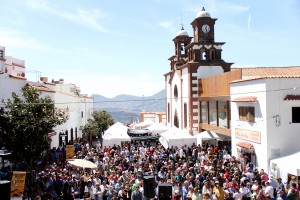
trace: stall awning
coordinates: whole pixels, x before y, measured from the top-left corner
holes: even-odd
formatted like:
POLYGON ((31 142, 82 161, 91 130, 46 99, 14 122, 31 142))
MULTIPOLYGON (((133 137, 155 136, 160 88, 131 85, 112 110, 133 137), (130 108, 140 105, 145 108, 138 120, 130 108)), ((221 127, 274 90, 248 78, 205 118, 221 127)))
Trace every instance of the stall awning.
POLYGON ((232 100, 232 102, 256 102, 257 101, 257 97, 253 96, 241 96, 243 97, 238 97, 232 100))
POLYGON ((240 147, 248 149, 253 150, 254 148, 253 144, 252 144, 248 142, 241 141, 236 144, 236 145, 240 147))

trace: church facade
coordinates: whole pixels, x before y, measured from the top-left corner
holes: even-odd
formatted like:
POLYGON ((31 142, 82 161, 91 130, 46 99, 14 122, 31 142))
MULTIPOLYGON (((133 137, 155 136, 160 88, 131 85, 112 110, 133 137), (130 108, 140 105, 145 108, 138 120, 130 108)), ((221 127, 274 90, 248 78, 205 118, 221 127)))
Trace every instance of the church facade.
POLYGON ((203 8, 198 12, 196 18, 191 23, 193 30, 193 37, 190 37, 188 33, 182 28, 177 34, 173 40, 175 49, 175 54, 169 58, 170 64, 170 71, 165 74, 166 101, 167 115, 167 126, 172 127, 174 126, 183 129, 188 130, 191 134, 198 133, 203 129, 200 126, 201 118, 200 113, 201 107, 199 99, 201 96, 202 91, 201 80, 208 77, 224 73, 225 72, 230 72, 232 63, 225 62, 222 58, 222 47, 225 43, 215 41, 215 23, 217 19, 211 17, 210 13, 203 8))

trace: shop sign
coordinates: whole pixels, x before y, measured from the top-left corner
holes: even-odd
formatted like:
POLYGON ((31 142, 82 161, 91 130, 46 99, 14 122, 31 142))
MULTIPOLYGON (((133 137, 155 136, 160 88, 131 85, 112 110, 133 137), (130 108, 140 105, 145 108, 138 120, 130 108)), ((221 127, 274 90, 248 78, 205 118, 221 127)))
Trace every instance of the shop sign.
POLYGON ((256 143, 261 143, 261 133, 256 131, 253 131, 237 128, 235 130, 235 137, 241 139, 249 141, 256 143))

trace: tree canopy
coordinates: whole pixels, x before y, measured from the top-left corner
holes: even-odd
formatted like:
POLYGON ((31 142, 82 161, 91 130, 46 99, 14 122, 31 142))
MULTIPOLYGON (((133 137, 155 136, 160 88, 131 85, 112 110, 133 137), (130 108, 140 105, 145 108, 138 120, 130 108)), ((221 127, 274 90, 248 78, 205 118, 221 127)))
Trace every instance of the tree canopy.
POLYGON ((48 135, 53 129, 54 127, 63 123, 67 120, 64 112, 56 108, 53 101, 49 96, 41 97, 41 92, 34 88, 29 86, 22 87, 23 96, 19 96, 13 92, 12 95, 12 99, 3 100, 3 105, 0 109, 0 146, 4 146, 12 152, 12 160, 16 162, 23 162, 29 171, 31 171, 33 166, 33 162, 41 158, 43 152, 49 149, 51 140, 48 135))
POLYGON ((96 136, 101 132, 105 131, 110 126, 114 124, 114 121, 110 113, 105 110, 100 110, 102 111, 95 111, 92 113, 92 117, 89 119, 88 120, 86 125, 82 127, 82 132, 85 134, 96 136))

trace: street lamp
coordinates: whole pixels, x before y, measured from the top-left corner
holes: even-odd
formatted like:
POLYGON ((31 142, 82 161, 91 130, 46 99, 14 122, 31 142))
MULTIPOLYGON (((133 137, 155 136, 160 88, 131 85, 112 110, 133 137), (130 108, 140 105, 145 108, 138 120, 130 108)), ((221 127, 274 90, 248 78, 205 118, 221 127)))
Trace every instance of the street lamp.
POLYGON ((59 134, 59 136, 61 139, 62 143, 62 147, 63 159, 63 164, 62 162, 63 169, 65 166, 65 156, 66 158, 65 151, 65 147, 66 137, 65 139, 66 135, 62 130, 59 134))

